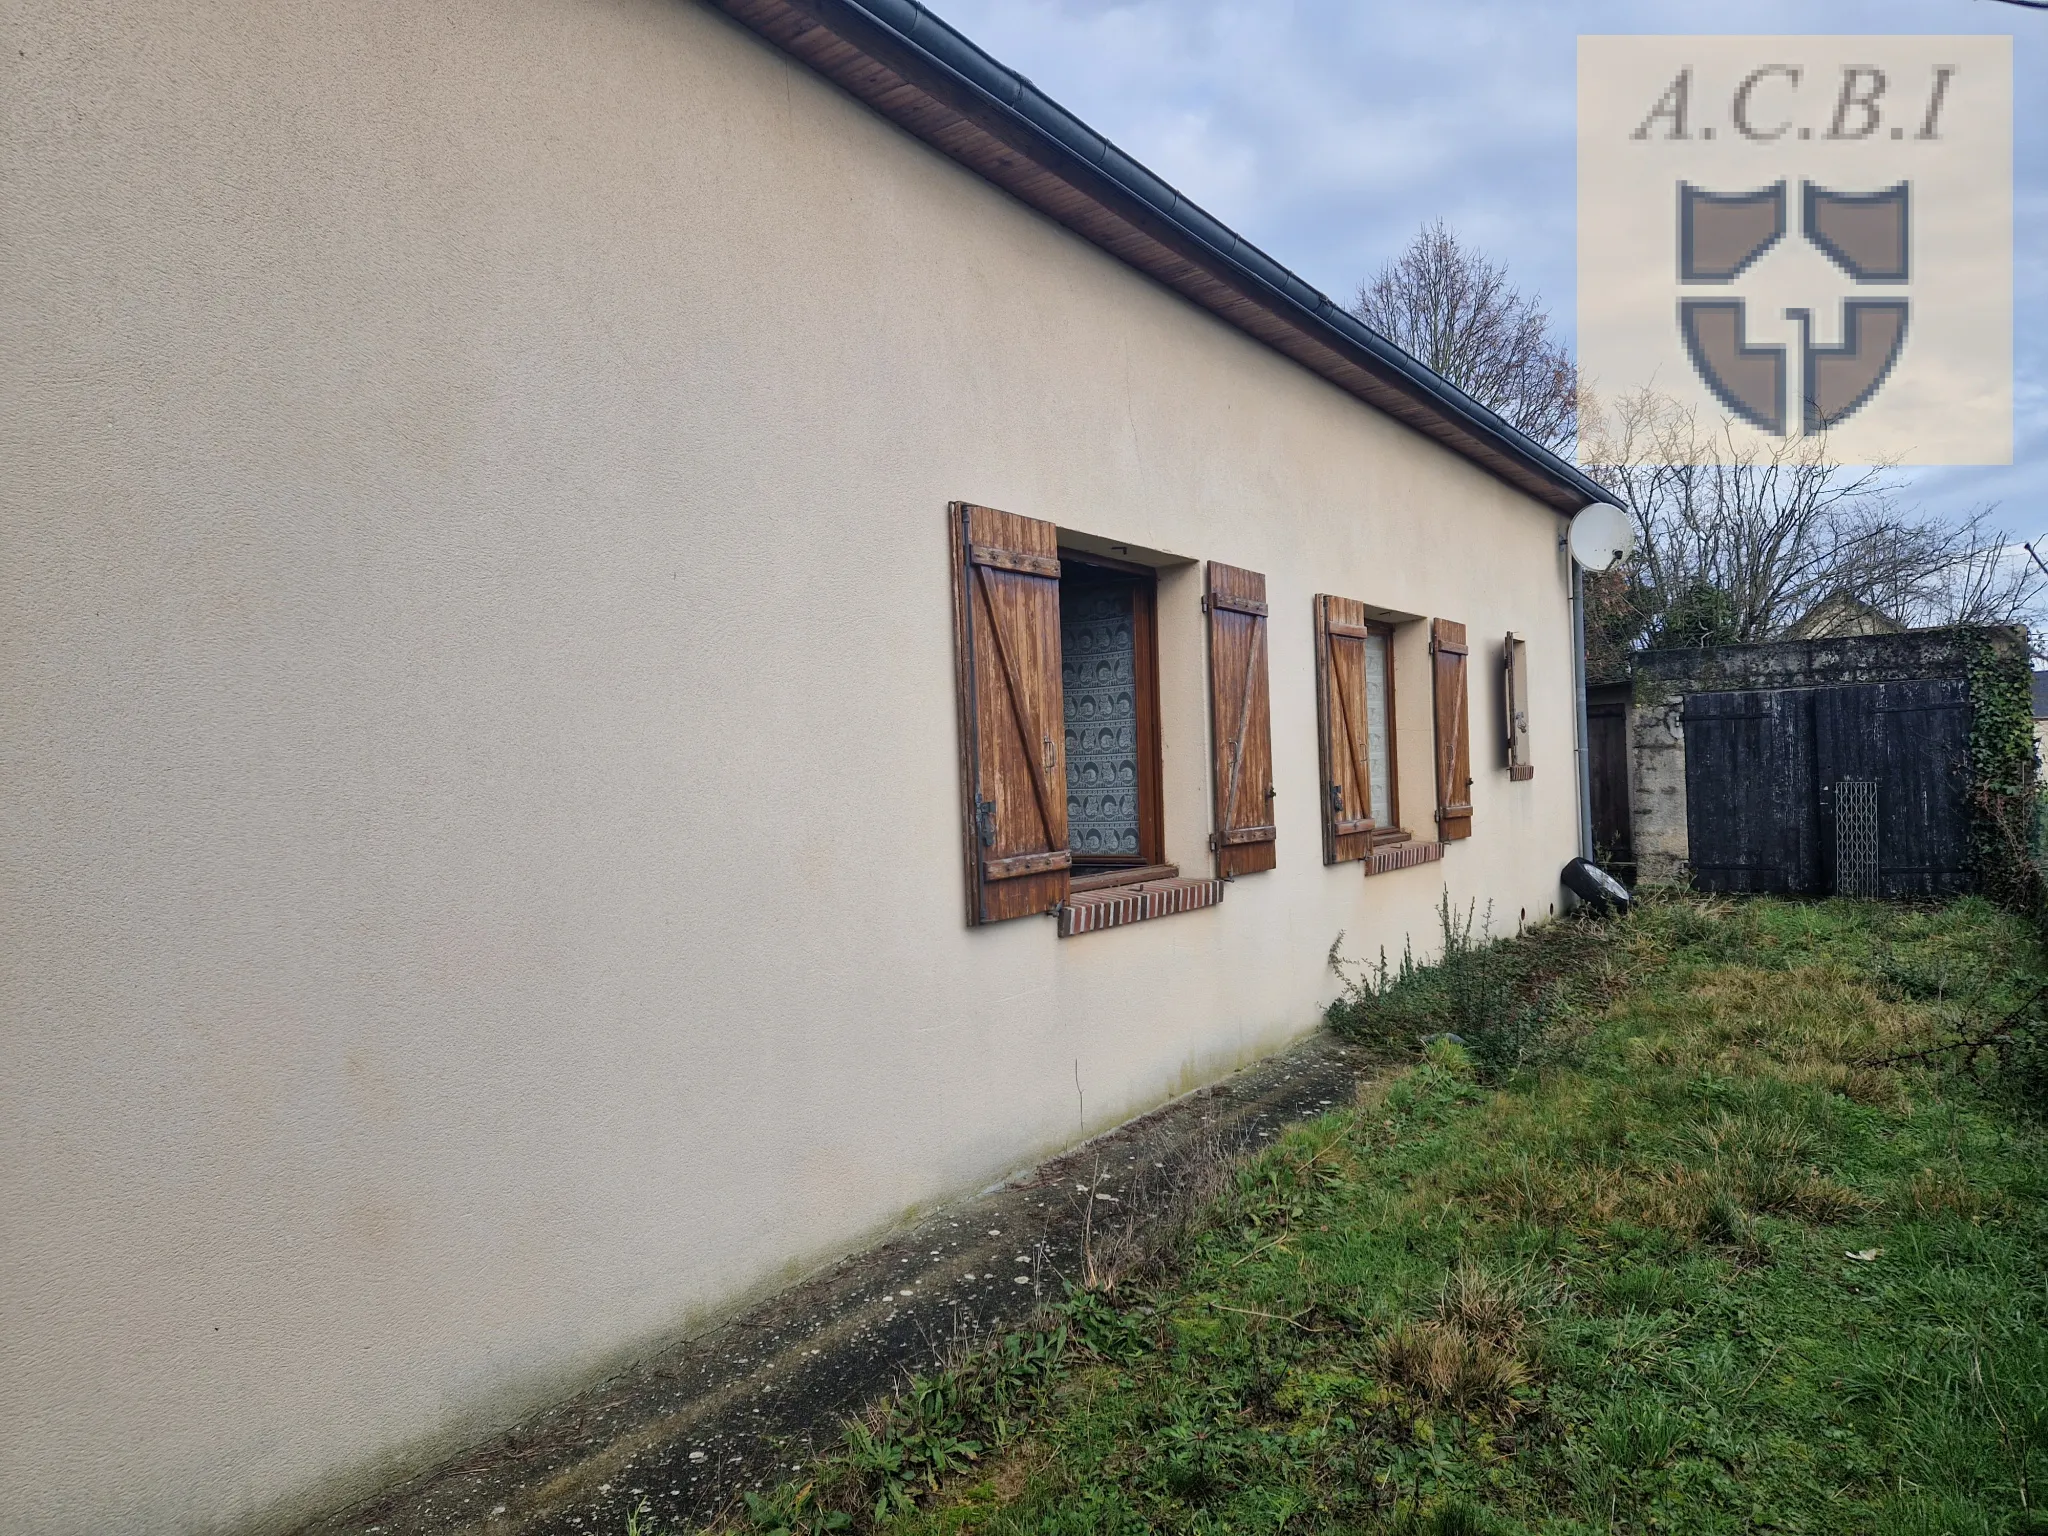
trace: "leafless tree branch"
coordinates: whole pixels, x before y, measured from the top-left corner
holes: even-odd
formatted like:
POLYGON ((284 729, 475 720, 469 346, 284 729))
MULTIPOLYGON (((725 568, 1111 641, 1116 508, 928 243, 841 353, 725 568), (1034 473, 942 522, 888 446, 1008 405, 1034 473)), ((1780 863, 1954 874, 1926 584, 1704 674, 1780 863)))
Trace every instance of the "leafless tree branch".
POLYGON ((1596 585, 1594 600, 1611 647, 1758 641, 1777 637, 1823 599, 1839 595, 1870 604, 1907 626, 2024 622, 2038 614, 2048 579, 1993 522, 1993 506, 1948 523, 1925 518, 1901 502, 1902 483, 1890 465, 1846 466, 1833 460, 1823 437, 1763 446, 1738 441, 1729 423, 1709 423, 1668 397, 1643 389, 1603 405, 1588 394, 1578 407, 1580 461, 1614 493, 1636 521, 1639 547, 1631 570, 1596 585))
POLYGON ((1577 391, 1576 369, 1551 331, 1549 317, 1537 298, 1523 295, 1508 282, 1505 269, 1464 244, 1441 220, 1423 228, 1402 255, 1382 268, 1359 292, 1352 309, 1359 318, 1529 436, 1556 450, 1572 439, 1577 391))

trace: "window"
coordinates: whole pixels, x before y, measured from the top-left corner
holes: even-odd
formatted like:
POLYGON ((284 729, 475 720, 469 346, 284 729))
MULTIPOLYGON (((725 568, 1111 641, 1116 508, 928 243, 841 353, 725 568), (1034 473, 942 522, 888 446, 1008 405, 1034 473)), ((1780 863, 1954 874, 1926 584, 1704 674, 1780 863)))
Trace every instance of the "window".
POLYGON ((1368 618, 1363 603, 1326 595, 1316 598, 1319 716, 1323 765, 1325 863, 1337 863, 1367 858, 1377 846, 1408 839, 1400 826, 1394 729, 1393 626, 1368 618))
POLYGON ((1470 835, 1471 818, 1464 629, 1440 619, 1429 626, 1437 768, 1436 837, 1419 839, 1402 826, 1395 686, 1397 650, 1423 641, 1417 622, 1398 629, 1355 600, 1320 594, 1315 601, 1319 741, 1322 766, 1324 854, 1327 865, 1359 861, 1369 876, 1440 860, 1446 842, 1470 835))
POLYGON ((1400 825, 1394 795, 1392 739, 1392 679, 1390 670, 1392 627, 1371 623, 1365 641, 1365 707, 1371 814, 1377 828, 1391 832, 1400 825))
POLYGON ((1077 889, 1127 878, 1171 876, 1164 868, 1157 695, 1156 576, 1148 569, 1062 548, 1059 583, 1061 679, 1068 837, 1077 889))
MULTIPOLYGON (((1164 858, 1161 734, 1158 687, 1158 575, 1152 568, 1060 545, 1054 524, 956 502, 949 510, 968 923, 979 926, 1042 913, 1057 916, 1059 936, 1068 937, 1217 905, 1225 890, 1221 879, 1184 878, 1164 858)), ((1271 794, 1265 677, 1263 578, 1256 594, 1224 594, 1238 619, 1256 609, 1257 624, 1233 628, 1231 638, 1254 641, 1247 653, 1225 655, 1234 690, 1226 704, 1212 689, 1212 709, 1230 717, 1240 799, 1269 819, 1271 794)), ((1249 848, 1271 864, 1271 827, 1232 824, 1218 875, 1249 848)))

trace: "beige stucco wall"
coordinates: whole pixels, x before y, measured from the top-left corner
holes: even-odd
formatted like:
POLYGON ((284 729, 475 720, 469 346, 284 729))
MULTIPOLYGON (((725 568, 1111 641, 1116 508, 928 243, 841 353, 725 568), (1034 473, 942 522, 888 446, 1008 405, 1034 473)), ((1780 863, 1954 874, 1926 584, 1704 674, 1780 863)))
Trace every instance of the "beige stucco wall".
MULTIPOLYGON (((1008 200, 710 12, 655 0, 123 4, 3 0, 0 418, 5 668, 0 704, 0 1009, 0 1530, 43 1533, 275 1525, 433 1456, 881 1230, 1312 1029, 1333 987, 1325 951, 1429 939, 1438 892, 1544 915, 1574 844, 1566 595, 1555 518, 1008 200), (1269 575, 1280 869, 1235 883, 1220 908, 1062 942, 1046 919, 963 927, 944 507, 958 497, 1269 575), (1467 622, 1476 643, 1476 835, 1437 865, 1375 879, 1319 863, 1309 597, 1318 590, 1467 622), (1498 634, 1530 636, 1537 778, 1511 787, 1491 745, 1498 634)), ((1205 720, 1191 567, 1165 597, 1172 847, 1203 863, 1205 720)), ((1401 655, 1402 771, 1409 823, 1428 832, 1427 676, 1413 629, 1401 655)))

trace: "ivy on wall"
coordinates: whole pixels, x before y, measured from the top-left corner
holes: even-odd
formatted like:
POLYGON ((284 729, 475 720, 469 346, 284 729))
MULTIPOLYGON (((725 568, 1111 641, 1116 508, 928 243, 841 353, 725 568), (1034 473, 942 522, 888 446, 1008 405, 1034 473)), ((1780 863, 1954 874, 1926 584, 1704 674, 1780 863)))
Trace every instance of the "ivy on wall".
POLYGON ((2012 631, 1956 630, 1967 659, 1972 718, 1969 740, 1969 764, 1973 854, 1984 894, 2021 911, 2035 912, 2044 906, 2043 880, 2033 857, 2036 775, 2031 692, 2031 659, 2025 643, 2013 644, 2012 631))

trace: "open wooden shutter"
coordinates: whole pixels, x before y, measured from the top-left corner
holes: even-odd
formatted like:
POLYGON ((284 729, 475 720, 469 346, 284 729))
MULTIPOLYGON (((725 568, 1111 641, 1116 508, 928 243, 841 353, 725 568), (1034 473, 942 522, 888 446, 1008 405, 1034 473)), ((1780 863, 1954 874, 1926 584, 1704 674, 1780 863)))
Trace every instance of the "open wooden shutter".
POLYGON ((1437 618, 1432 621, 1431 651, 1433 660, 1438 834, 1440 842, 1470 837, 1472 817, 1468 688, 1468 650, 1464 625, 1437 618))
POLYGON ((1367 630, 1363 604, 1343 598, 1319 594, 1315 599, 1319 740, 1322 777, 1322 819, 1326 865, 1366 858, 1370 854, 1374 832, 1367 733, 1367 630))
POLYGON ((1527 694, 1528 684, 1526 642, 1509 631, 1505 638, 1503 652, 1503 688, 1506 759, 1511 780, 1519 783, 1533 778, 1534 770, 1529 754, 1529 718, 1527 694))
POLYGON ((1055 525, 963 503, 950 508, 965 837, 970 925, 1046 912, 1066 900, 1070 881, 1060 642, 1059 564, 1055 525))
POLYGON ((1210 561, 1204 605, 1208 615, 1216 831, 1211 835, 1219 878, 1274 868, 1276 863, 1271 742, 1266 583, 1264 575, 1210 561))

